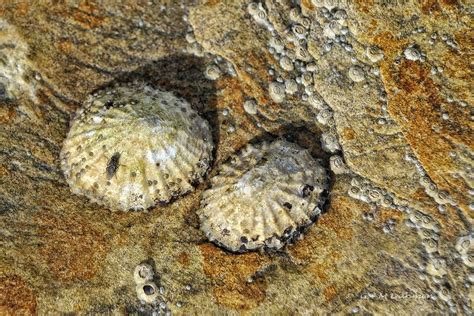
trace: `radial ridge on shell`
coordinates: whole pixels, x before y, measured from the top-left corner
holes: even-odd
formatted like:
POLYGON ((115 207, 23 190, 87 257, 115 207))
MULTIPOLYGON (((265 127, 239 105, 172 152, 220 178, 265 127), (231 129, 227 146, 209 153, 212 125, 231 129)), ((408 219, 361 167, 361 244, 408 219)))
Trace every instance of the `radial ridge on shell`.
POLYGON ((74 193, 87 196, 90 200, 106 206, 114 210, 140 210, 149 208, 160 202, 165 203, 180 195, 193 190, 193 184, 199 182, 207 171, 212 159, 213 142, 209 125, 185 100, 178 98, 171 93, 140 84, 130 83, 107 88, 91 96, 77 113, 72 122, 61 152, 61 167, 68 183, 74 193))
POLYGON ((255 145, 248 145, 222 165, 215 176, 211 178, 211 186, 203 194, 199 215, 201 226, 209 240, 232 251, 239 252, 257 249, 263 247, 277 249, 283 247, 286 242, 295 239, 304 228, 312 224, 320 213, 323 200, 321 195, 327 186, 327 171, 310 154, 308 150, 301 148, 299 145, 280 139, 273 142, 265 142, 255 145))

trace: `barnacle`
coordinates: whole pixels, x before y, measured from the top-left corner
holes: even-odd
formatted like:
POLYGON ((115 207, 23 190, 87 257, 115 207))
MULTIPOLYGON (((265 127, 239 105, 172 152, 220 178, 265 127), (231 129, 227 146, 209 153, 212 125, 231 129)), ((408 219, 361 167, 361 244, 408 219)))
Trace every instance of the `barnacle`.
POLYGON ((327 188, 327 177, 326 170, 315 160, 311 156, 308 151, 293 143, 283 140, 277 140, 271 143, 265 142, 255 145, 248 145, 236 155, 220 167, 218 174, 211 179, 212 186, 202 194, 201 208, 198 212, 201 223, 201 228, 209 239, 226 248, 233 251, 242 251, 260 248, 265 246, 269 248, 281 248, 285 242, 298 234, 301 228, 312 224, 315 218, 319 213, 322 200, 321 193, 327 188))
POLYGON ((302 74, 301 78, 301 82, 304 86, 308 86, 312 84, 313 82, 313 76, 311 72, 306 72, 302 74))
POLYGON ((286 93, 291 94, 293 94, 297 92, 298 90, 298 85, 296 81, 292 79, 289 79, 285 81, 285 89, 286 93))
POLYGON ((303 26, 299 24, 295 24, 292 28, 293 33, 294 33, 297 38, 304 38, 306 34, 306 30, 303 26))
POLYGON ((206 77, 211 80, 217 80, 221 75, 221 71, 218 66, 214 64, 211 64, 207 66, 205 73, 206 77))
POLYGON ((134 280, 136 284, 140 284, 149 281, 153 280, 154 274, 153 268, 148 264, 147 263, 144 263, 137 265, 134 271, 134 280))
POLYGON ((76 114, 61 152, 61 166, 67 181, 74 193, 85 195, 94 202, 103 204, 112 209, 127 210, 147 209, 159 202, 167 202, 180 195, 193 190, 193 183, 198 182, 208 169, 212 156, 213 143, 208 123, 193 110, 187 101, 175 97, 172 93, 137 84, 112 87, 92 96, 76 114))
POLYGON ((293 61, 291 59, 286 56, 285 56, 280 59, 280 66, 286 71, 293 71, 294 69, 293 61))
POLYGON ((336 174, 342 174, 347 173, 350 171, 349 169, 344 162, 342 157, 337 155, 335 155, 330 157, 330 169, 336 174))
POLYGON ((159 295, 159 291, 155 283, 151 281, 150 281, 136 285, 136 289, 137 297, 144 302, 149 304, 154 303, 157 299, 159 295))
POLYGON ((285 86, 282 84, 277 82, 273 82, 269 84, 269 93, 274 102, 279 103, 283 101, 285 97, 285 86))
POLYGON ((365 79, 365 75, 363 70, 360 66, 354 65, 355 66, 351 66, 348 71, 348 75, 351 80, 355 82, 360 82, 364 80, 365 79))
POLYGON ((419 60, 421 56, 420 52, 413 46, 410 46, 404 50, 404 55, 406 59, 414 61, 419 60))
POLYGON ((378 46, 372 45, 373 46, 368 46, 366 50, 366 55, 369 60, 374 63, 376 63, 383 59, 384 58, 384 54, 383 52, 378 46))
POLYGON ((257 114, 257 104, 255 100, 246 100, 243 105, 245 112, 249 113, 247 114, 253 114, 251 115, 257 114))

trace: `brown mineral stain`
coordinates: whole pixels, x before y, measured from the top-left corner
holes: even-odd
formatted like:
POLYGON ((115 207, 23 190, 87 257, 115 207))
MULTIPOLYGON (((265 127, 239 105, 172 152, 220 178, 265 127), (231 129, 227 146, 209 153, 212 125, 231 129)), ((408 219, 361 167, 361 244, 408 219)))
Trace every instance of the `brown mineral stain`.
POLYGON ((400 64, 395 67, 383 63, 381 69, 382 77, 385 84, 389 100, 389 111, 391 115, 400 125, 407 141, 411 145, 420 161, 431 178, 437 185, 441 189, 447 190, 461 205, 466 203, 463 194, 467 189, 466 184, 459 188, 452 179, 452 171, 458 168, 449 154, 450 151, 456 151, 452 144, 462 144, 468 147, 472 147, 472 140, 474 136, 469 124, 462 114, 462 109, 451 107, 440 93, 441 89, 431 78, 429 65, 419 62, 402 59, 400 64), (450 111, 449 115, 451 119, 447 121, 441 119, 441 108, 442 104, 450 111))
POLYGON ((454 94, 458 98, 470 102, 474 102, 474 95, 471 88, 473 83, 474 71, 470 64, 471 61, 469 56, 469 52, 472 52, 474 48, 474 31, 470 29, 462 29, 453 34, 453 35, 456 42, 459 47, 459 51, 457 50, 449 49, 442 57, 443 73, 452 80, 456 80, 456 84, 450 87, 450 93, 454 94))
POLYGON ((259 279, 251 283, 247 282, 248 278, 255 274, 261 268, 270 261, 268 258, 256 252, 251 252, 237 255, 228 253, 213 245, 209 244, 204 244, 199 246, 203 259, 203 266, 204 272, 211 280, 214 283, 213 294, 217 302, 222 305, 235 309, 249 309, 257 307, 266 297, 266 289, 267 285, 265 279, 259 279))
POLYGON ((244 112, 243 104, 245 101, 245 89, 237 78, 228 76, 224 76, 215 83, 219 91, 216 101, 216 107, 220 110, 226 109, 230 110, 231 115, 220 120, 219 124, 222 130, 219 140, 218 149, 216 160, 218 162, 222 161, 228 158, 228 156, 243 146, 259 132, 257 128, 249 116, 244 112), (234 133, 227 133, 227 128, 231 124, 237 128, 234 133))
POLYGON ((342 137, 345 139, 349 140, 353 140, 355 137, 355 131, 351 128, 344 128, 342 132, 342 137))
MULTIPOLYGON (((354 236, 352 222, 355 215, 353 211, 355 204, 345 197, 332 198, 331 204, 328 211, 322 215, 315 225, 307 233, 301 241, 288 248, 288 253, 292 256, 299 260, 310 260, 314 255, 314 249, 326 249, 327 253, 327 257, 331 257, 332 262, 336 262, 340 257, 339 252, 331 249, 330 245, 335 245, 341 242, 350 241, 354 236)), ((361 204, 360 209, 367 208, 365 205, 361 204)))
POLYGON ((333 299, 337 294, 337 290, 335 285, 332 285, 327 287, 323 290, 323 294, 326 301, 329 301, 333 299))
POLYGON ((219 4, 220 2, 220 0, 208 0, 205 4, 209 6, 214 6, 219 4))
POLYGON ((438 0, 424 0, 421 5, 421 9, 422 13, 427 15, 441 12, 441 8, 439 4, 438 0))
MULTIPOLYGON (((237 78, 229 77, 223 77, 222 79, 217 81, 216 85, 217 89, 222 90, 222 96, 225 101, 225 105, 230 105, 237 109, 242 108, 238 106, 243 102, 243 96, 241 87, 240 82, 237 78)), ((222 106, 218 106, 222 104, 217 101, 218 108, 225 108, 222 106)))
POLYGON ((369 13, 371 8, 374 6, 374 0, 356 0, 355 2, 357 9, 365 13, 369 13))
POLYGON ((13 15, 18 17, 20 15, 24 16, 25 15, 29 12, 30 8, 31 8, 35 7, 28 2, 26 1, 7 0, 3 0, 0 5, 0 16, 4 14, 5 11, 10 11, 14 14, 13 15))
POLYGON ((9 122, 16 116, 16 112, 13 107, 14 106, 9 106, 4 103, 0 103, 0 124, 5 124, 9 122))
POLYGON ((389 219, 396 220, 394 221, 398 222, 402 221, 404 217, 403 213, 387 208, 384 208, 380 207, 379 209, 378 207, 378 212, 376 218, 378 224, 386 223, 389 219))
POLYGON ((2 275, 0 278, 0 315, 32 315, 36 314, 37 302, 35 295, 28 285, 20 276, 14 275, 2 275))
POLYGON ((458 0, 440 0, 441 4, 446 7, 458 6, 456 5, 460 4, 458 2, 458 0))
POLYGON ((78 8, 74 10, 72 15, 75 21, 79 22, 82 26, 88 29, 92 29, 98 27, 103 23, 105 19, 97 15, 97 8, 88 1, 83 1, 78 8))
POLYGON ((318 222, 318 226, 331 231, 336 234, 337 238, 340 240, 349 240, 353 238, 353 229, 351 228, 352 224, 351 221, 353 217, 353 213, 348 209, 352 207, 350 203, 340 203, 338 202, 335 206, 331 205, 332 212, 328 212, 322 216, 318 222))
POLYGON ((189 255, 185 252, 181 252, 178 256, 178 258, 177 259, 180 264, 184 266, 188 266, 190 262, 190 260, 189 255))
POLYGON ((311 1, 312 0, 302 0, 301 3, 302 7, 303 6, 308 10, 313 11, 315 8, 311 1))
POLYGON ((41 257, 47 264, 50 272, 54 277, 63 282, 74 282, 91 279, 96 275, 100 264, 103 260, 107 252, 108 243, 103 233, 97 230, 87 219, 83 218, 77 214, 73 216, 62 215, 46 211, 38 211, 33 221, 39 226, 38 235, 40 239, 40 243, 38 251, 41 257))
POLYGON ((62 52, 68 54, 70 54, 72 52, 73 46, 72 48, 72 43, 68 41, 62 41, 57 44, 58 49, 62 52))
POLYGON ((408 42, 407 40, 400 40, 395 37, 391 32, 385 31, 387 32, 382 32, 378 34, 372 38, 368 38, 367 40, 379 46, 384 52, 385 57, 381 64, 387 66, 388 66, 393 62, 393 58, 401 52, 402 47, 406 46, 408 42))

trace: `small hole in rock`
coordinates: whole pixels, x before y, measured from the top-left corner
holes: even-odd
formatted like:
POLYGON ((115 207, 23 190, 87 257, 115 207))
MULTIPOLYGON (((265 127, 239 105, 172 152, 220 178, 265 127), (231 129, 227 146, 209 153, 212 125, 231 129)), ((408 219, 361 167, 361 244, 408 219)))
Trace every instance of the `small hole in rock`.
POLYGON ((143 286, 144 293, 147 295, 153 295, 155 292, 155 288, 154 290, 153 286, 149 285, 144 285, 146 286, 143 286))

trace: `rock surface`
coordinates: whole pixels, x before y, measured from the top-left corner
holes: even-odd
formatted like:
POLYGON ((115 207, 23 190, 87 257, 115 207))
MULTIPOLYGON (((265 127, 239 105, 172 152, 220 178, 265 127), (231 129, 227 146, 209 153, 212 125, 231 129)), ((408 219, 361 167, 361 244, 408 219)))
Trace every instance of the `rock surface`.
POLYGON ((0 314, 116 313, 231 314, 316 314, 323 313, 420 314, 472 313, 474 294, 474 244, 472 227, 473 197, 473 71, 471 63, 473 49, 472 4, 464 0, 390 1, 265 0, 253 5, 248 1, 191 0, 181 2, 157 0, 141 2, 55 1, 49 4, 12 1, 0 7, 0 314), (196 211, 208 181, 172 203, 139 213, 116 213, 71 193, 60 169, 59 153, 69 128, 69 119, 89 94, 111 83, 132 81, 137 79, 186 99, 210 124, 216 149, 213 173, 229 156, 251 141, 284 137, 307 149, 329 169, 329 158, 335 154, 342 156, 349 171, 331 175, 328 203, 318 221, 299 240, 279 251, 232 254, 208 242, 200 229, 196 211), (153 266, 160 292, 156 305, 147 305, 137 299, 133 274, 136 266, 144 261, 153 266), (269 88, 273 82, 284 87, 277 103, 269 88), (366 52, 374 52, 383 52, 383 58, 366 52))

